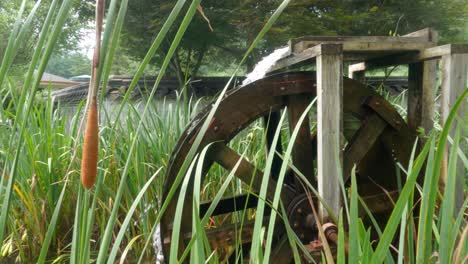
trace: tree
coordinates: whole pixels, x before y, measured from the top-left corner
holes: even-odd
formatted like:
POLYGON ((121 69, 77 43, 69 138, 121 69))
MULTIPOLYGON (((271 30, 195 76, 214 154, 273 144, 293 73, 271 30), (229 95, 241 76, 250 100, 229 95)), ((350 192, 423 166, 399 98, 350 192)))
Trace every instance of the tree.
MULTIPOLYGON (((402 0, 334 0, 330 1, 318 0, 295 0, 290 3, 288 7, 247 62, 247 67, 251 67, 262 56, 274 48, 285 44, 289 39, 306 35, 400 35, 426 27, 433 27, 441 32, 442 42, 462 40, 468 12, 468 6, 463 0, 443 0, 439 1, 417 0, 410 1, 402 0)), ((198 74, 202 68, 204 74, 230 66, 235 59, 239 59, 265 22, 279 4, 280 0, 265 0, 261 1, 247 0, 203 0, 202 4, 204 12, 209 19, 214 29, 213 33, 202 15, 197 14, 190 25, 171 63, 172 74, 179 76, 198 74)), ((174 1, 164 0, 159 1, 143 0, 130 1, 121 43, 126 53, 137 59, 143 58, 153 39, 161 27, 174 4, 174 1)), ((177 27, 173 28, 162 51, 167 49, 177 27)), ((159 62, 164 51, 154 58, 154 63, 159 62)))
MULTIPOLYGON (((75 50, 80 39, 80 29, 86 26, 92 18, 94 14, 93 0, 73 0, 73 7, 57 43, 55 47, 55 53, 64 53, 71 50, 75 50)), ((42 26, 50 6, 52 0, 44 0, 40 5, 33 23, 33 27, 27 40, 22 43, 14 62, 14 68, 20 69, 30 61, 34 46, 38 38, 42 26)), ((18 11, 21 1, 0 1, 0 39, 3 39, 0 43, 0 59, 3 57, 8 41, 9 36, 18 14, 18 11)), ((23 15, 23 19, 28 15, 36 1, 26 1, 25 11, 23 15)))
POLYGON ((58 54, 53 54, 50 59, 46 69, 47 72, 67 78, 74 76, 81 75, 90 75, 91 69, 91 61, 86 56, 81 53, 77 52, 72 53, 58 54))

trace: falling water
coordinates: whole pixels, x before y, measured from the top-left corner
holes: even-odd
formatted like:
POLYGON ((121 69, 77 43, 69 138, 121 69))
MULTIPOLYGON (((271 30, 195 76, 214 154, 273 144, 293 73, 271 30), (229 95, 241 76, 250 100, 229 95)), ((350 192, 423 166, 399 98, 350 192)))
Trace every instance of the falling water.
POLYGON ((287 46, 285 47, 279 48, 270 54, 264 57, 261 61, 257 63, 253 71, 248 74, 247 74, 246 78, 243 82, 242 85, 246 85, 250 83, 260 79, 264 77, 268 71, 276 62, 287 55, 289 51, 289 47, 287 46))

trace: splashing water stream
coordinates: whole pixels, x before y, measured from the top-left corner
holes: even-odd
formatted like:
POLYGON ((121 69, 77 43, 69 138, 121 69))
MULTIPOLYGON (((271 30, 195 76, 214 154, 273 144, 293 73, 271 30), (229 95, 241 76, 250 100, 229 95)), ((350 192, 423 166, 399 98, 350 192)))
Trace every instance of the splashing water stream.
POLYGON ((274 51, 270 54, 266 56, 260 61, 257 63, 253 71, 247 74, 246 79, 243 81, 242 86, 246 85, 260 79, 264 77, 268 71, 277 61, 285 57, 289 52, 289 46, 279 48, 274 51))

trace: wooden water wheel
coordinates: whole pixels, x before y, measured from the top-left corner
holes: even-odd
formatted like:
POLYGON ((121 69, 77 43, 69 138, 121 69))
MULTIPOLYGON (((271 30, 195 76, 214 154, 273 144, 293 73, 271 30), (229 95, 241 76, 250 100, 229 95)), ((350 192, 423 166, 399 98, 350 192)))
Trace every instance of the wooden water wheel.
MULTIPOLYGON (((343 78, 343 108, 345 120, 352 120, 357 126, 353 129, 345 129, 343 135, 343 168, 344 182, 349 185, 349 177, 353 164, 357 165, 356 171, 359 193, 374 214, 387 214, 392 208, 391 198, 397 198, 396 162, 406 165, 415 139, 405 122, 391 104, 371 89, 354 80, 343 78)), ((223 99, 211 122, 200 146, 199 151, 209 143, 216 142, 209 150, 205 164, 205 174, 215 162, 230 172, 241 156, 237 151, 228 146, 230 141, 256 120, 263 119, 266 132, 266 148, 270 147, 281 111, 287 111, 290 130, 294 128, 305 109, 316 95, 316 80, 315 73, 298 72, 277 74, 231 90, 223 99)), ((281 194, 281 200, 287 210, 287 216, 293 229, 312 255, 320 251, 320 246, 314 246, 319 239, 315 219, 312 215, 311 205, 302 185, 293 171, 289 171, 286 176, 281 194)), ((292 153, 292 163, 317 188, 315 163, 317 158, 315 130, 308 124, 313 115, 309 114, 301 126, 292 153)), ((211 107, 209 106, 193 120, 181 137, 172 155, 166 174, 164 196, 167 195, 190 148, 211 107)), ((229 224, 207 229, 207 236, 212 248, 224 254, 225 259, 233 258, 233 248, 238 240, 240 223, 229 220, 229 224)), ((292 255, 282 220, 278 219, 276 227, 271 259, 278 263, 287 263, 291 261, 292 255)), ((230 214, 245 208, 255 208, 257 203, 254 195, 245 194, 221 200, 212 216, 230 214)), ((263 171, 244 158, 235 174, 242 182, 252 186, 250 192, 256 193, 260 190, 263 171)), ((187 190, 181 227, 179 259, 191 236, 192 218, 192 179, 187 190)), ((177 200, 173 197, 162 219, 160 237, 164 255, 168 256, 171 239, 171 231, 177 200)), ((278 143, 271 171, 272 176, 268 184, 267 198, 272 199, 284 151, 278 143)), ((242 242, 248 248, 253 229, 253 219, 244 219, 241 232, 242 242)), ((211 201, 206 201, 201 205, 200 216, 204 215, 211 201)), ((178 197, 179 188, 174 197, 178 197)), ((248 251, 243 256, 248 258, 248 251)))

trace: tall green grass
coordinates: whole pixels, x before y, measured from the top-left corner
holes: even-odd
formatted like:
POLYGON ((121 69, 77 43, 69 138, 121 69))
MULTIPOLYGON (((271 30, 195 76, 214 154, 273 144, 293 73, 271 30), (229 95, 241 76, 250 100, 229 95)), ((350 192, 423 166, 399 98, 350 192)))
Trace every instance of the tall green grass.
MULTIPOLYGON (((46 100, 37 100, 40 77, 54 48, 58 36, 70 14, 71 0, 52 1, 27 72, 21 84, 12 81, 8 74, 20 44, 27 36, 37 18, 36 9, 42 4, 39 0, 29 14, 24 14, 25 0, 21 4, 0 68, 0 93, 3 97, 0 106, 0 205, 0 262, 74 263, 154 262, 154 253, 149 248, 153 233, 170 199, 185 200, 183 191, 177 197, 161 197, 163 177, 170 155, 178 138, 200 106, 200 102, 179 99, 156 102, 153 97, 172 55, 196 12, 200 0, 188 1, 178 0, 139 68, 135 70, 135 76, 117 111, 107 109, 101 96, 100 155, 97 184, 92 190, 85 190, 79 182, 79 164, 76 158, 81 156, 81 120, 83 103, 76 107, 76 114, 71 116, 63 114, 67 107, 56 103, 49 95, 46 100), (149 87, 150 95, 139 102, 130 102, 130 95, 142 73, 166 36, 170 28, 178 26, 178 30, 170 49, 162 64, 155 86, 149 87), (181 24, 176 24, 177 17, 182 17, 181 24)), ((401 173, 406 179, 387 226, 381 232, 378 226, 364 227, 356 212, 359 199, 359 186, 352 184, 349 198, 343 191, 346 206, 338 218, 339 239, 337 263, 388 263, 463 263, 468 251, 466 218, 463 211, 453 217, 456 164, 461 162, 467 167, 466 158, 458 146, 467 139, 459 131, 453 139, 448 139, 448 132, 456 116, 453 110, 446 124, 440 131, 435 130, 422 150, 401 173), (447 185, 443 193, 436 192, 443 150, 450 140, 452 145, 449 160, 447 185), (379 241, 371 241, 369 235, 374 228, 380 235, 379 241), (424 186, 419 186, 415 179, 423 171, 425 175, 424 186), (419 210, 415 208, 412 197, 422 196, 419 210), (344 252, 345 240, 351 250, 347 256, 344 252)), ((244 192, 243 187, 234 177, 234 170, 227 173, 220 169, 212 169, 205 182, 201 182, 201 170, 207 149, 199 153, 195 152, 208 125, 206 121, 175 183, 182 185, 182 190, 193 188, 193 224, 194 235, 183 255, 178 254, 177 243, 172 244, 170 260, 217 263, 224 260, 207 242, 206 228, 216 205, 223 196, 244 192), (199 216, 197 209, 204 198, 214 201, 205 216, 199 216), (189 177, 194 177, 195 186, 188 186, 189 177)), ((257 216, 267 207, 274 207, 268 228, 264 229, 262 218, 257 217, 251 249, 252 262, 270 262, 274 217, 285 220, 288 241, 295 261, 299 261, 301 253, 310 258, 309 254, 289 225, 279 198, 281 182, 288 167, 295 169, 290 162, 294 133, 284 156, 275 199, 271 202, 265 202, 265 190, 261 191, 257 216)), ((106 86, 125 15, 128 1, 111 0, 106 19, 98 79, 102 86, 106 86)), ((262 168, 270 166, 273 153, 265 153, 263 147, 264 136, 262 126, 255 122, 245 133, 249 140, 239 136, 230 145, 262 168)), ((277 19, 290 1, 282 1, 238 64, 238 70, 249 54, 277 19)), ((238 241, 235 250, 236 258, 240 263, 244 256, 238 241)), ((227 87, 217 99, 209 115, 213 116, 227 87)), ((180 239, 176 220, 172 240, 180 239)), ((331 262, 329 247, 325 247, 324 258, 331 262)), ((269 170, 265 168, 263 181, 268 182, 269 170)), ((184 205, 180 203, 175 217, 180 216, 184 205)), ((459 107, 463 100, 461 96, 455 107, 459 107)), ((176 186, 172 186, 171 196, 175 194, 176 186)), ((313 194, 317 191, 309 186, 313 194)))

